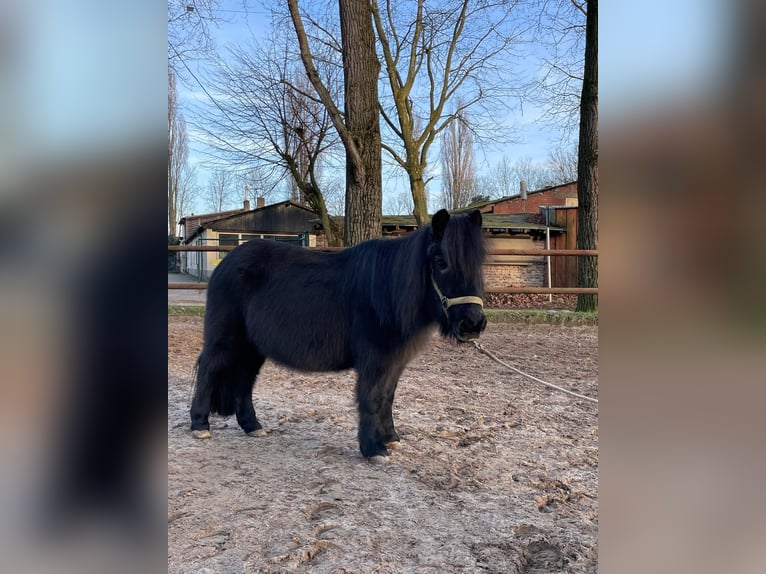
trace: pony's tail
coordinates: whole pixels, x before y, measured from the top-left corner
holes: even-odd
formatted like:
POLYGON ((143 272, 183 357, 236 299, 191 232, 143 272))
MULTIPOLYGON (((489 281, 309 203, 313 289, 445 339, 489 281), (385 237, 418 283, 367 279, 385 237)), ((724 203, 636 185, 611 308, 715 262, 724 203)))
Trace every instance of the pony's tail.
POLYGON ((210 392, 210 412, 222 416, 230 416, 236 413, 236 395, 234 386, 232 385, 233 379, 222 374, 221 370, 212 368, 210 359, 204 356, 204 351, 197 360, 194 369, 194 397, 210 392))
POLYGON ((224 417, 234 415, 236 407, 236 396, 233 388, 227 385, 219 385, 213 389, 213 392, 211 398, 211 413, 217 414, 224 417))

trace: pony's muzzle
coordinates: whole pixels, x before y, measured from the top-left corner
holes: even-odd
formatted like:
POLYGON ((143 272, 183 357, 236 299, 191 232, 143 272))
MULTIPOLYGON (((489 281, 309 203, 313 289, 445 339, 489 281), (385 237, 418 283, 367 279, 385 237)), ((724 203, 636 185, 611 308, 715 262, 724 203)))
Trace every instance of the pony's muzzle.
POLYGON ((470 305, 457 324, 457 331, 456 336, 461 341, 467 341, 477 339, 486 328, 487 322, 486 317, 481 307, 477 305, 470 305))

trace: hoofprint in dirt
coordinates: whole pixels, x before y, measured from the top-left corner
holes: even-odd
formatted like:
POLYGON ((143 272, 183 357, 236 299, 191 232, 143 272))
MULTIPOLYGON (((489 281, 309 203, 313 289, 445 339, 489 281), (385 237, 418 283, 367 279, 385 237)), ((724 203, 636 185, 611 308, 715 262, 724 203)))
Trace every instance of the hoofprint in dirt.
MULTIPOLYGON (((467 345, 457 345, 435 337, 425 352, 411 363, 401 378, 394 406, 394 418, 402 443, 385 464, 370 464, 358 453, 353 371, 320 375, 294 372, 266 362, 254 390, 256 412, 269 433, 266 437, 247 437, 233 418, 211 418, 212 440, 196 440, 190 434, 188 412, 192 391, 192 368, 201 347, 202 318, 169 316, 168 501, 168 569, 169 573, 310 572, 316 573, 427 572, 596 572, 597 556, 598 427, 596 405, 553 391, 513 374, 467 345)), ((548 381, 592 397, 597 397, 597 328, 491 324, 482 336, 482 344, 507 362, 548 381)))

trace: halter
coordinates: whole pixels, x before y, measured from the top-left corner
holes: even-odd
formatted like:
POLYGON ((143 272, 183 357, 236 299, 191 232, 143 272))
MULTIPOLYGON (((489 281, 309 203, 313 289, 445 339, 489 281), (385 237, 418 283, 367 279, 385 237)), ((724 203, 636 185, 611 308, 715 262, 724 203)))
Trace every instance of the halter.
POLYGON ((434 279, 433 274, 431 276, 432 284, 440 300, 444 312, 448 317, 448 310, 451 306, 463 304, 479 304, 483 309, 483 301, 480 297, 474 296, 464 296, 452 298, 448 298, 442 293, 434 279))

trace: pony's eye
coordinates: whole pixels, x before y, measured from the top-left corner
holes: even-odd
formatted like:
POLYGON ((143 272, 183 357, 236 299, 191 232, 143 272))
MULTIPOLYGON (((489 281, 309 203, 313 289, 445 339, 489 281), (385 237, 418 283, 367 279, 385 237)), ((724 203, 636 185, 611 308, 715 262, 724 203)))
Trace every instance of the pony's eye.
POLYGON ((446 270, 448 266, 447 262, 443 259, 441 258, 437 258, 436 260, 435 258, 435 263, 436 267, 440 270, 446 270))

